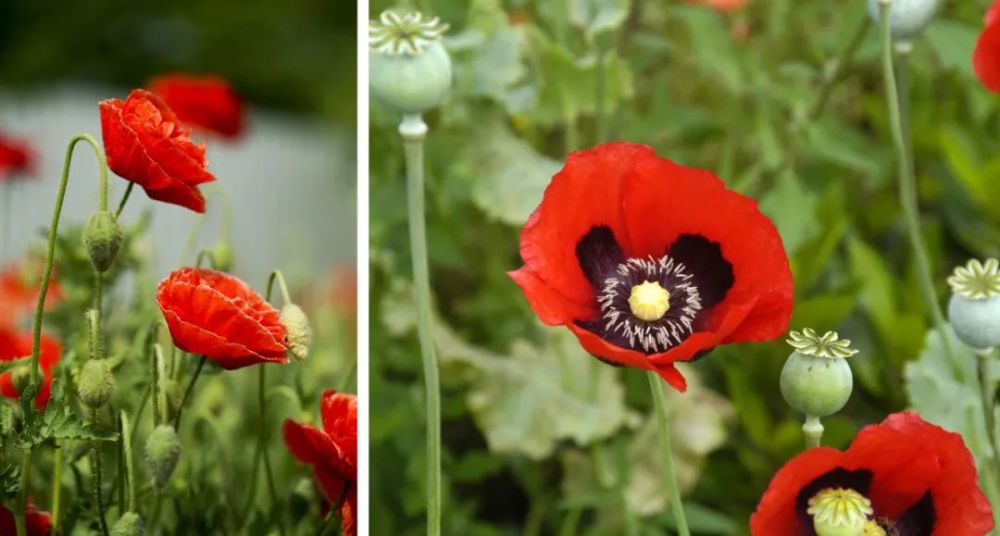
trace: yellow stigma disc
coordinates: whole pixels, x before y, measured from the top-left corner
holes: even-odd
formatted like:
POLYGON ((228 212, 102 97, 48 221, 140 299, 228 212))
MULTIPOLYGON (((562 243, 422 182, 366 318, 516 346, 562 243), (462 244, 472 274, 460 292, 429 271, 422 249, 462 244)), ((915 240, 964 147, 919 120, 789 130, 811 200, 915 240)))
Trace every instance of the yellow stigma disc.
POLYGON ((858 492, 849 488, 825 488, 809 499, 807 513, 813 516, 814 528, 818 536, 863 536, 868 528, 868 516, 873 515, 873 509, 869 500, 858 492))
POLYGON ((670 293, 657 282, 646 281, 638 285, 632 287, 630 296, 628 300, 631 311, 639 319, 649 322, 658 320, 662 318, 670 308, 670 293))

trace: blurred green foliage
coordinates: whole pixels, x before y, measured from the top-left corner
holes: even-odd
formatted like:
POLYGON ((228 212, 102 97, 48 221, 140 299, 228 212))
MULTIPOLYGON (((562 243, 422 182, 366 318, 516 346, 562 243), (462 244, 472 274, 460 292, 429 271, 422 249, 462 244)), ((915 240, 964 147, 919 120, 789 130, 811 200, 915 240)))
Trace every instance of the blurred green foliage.
POLYGON ((318 114, 341 123, 354 124, 356 113, 356 2, 308 0, 234 2, 229 0, 184 0, 165 2, 137 2, 122 0, 71 2, 56 0, 0 0, 0 80, 4 86, 16 86, 27 92, 41 84, 65 80, 106 83, 129 87, 141 86, 150 76, 175 71, 218 74, 228 79, 249 101, 268 107, 318 114))
MULTIPOLYGON (((659 469, 641 447, 651 403, 642 373, 606 367, 586 355, 565 332, 541 327, 506 272, 519 266, 518 233, 568 151, 614 138, 650 144, 661 156, 715 172, 733 188, 757 198, 784 238, 797 281, 793 328, 837 329, 862 351, 851 362, 856 378, 855 394, 840 415, 826 419, 825 444, 845 447, 858 428, 911 405, 926 411, 929 419, 965 433, 976 455, 986 452, 974 416, 961 409, 951 416, 935 401, 961 400, 967 409, 970 385, 951 375, 926 319, 898 201, 875 31, 866 23, 865 2, 751 1, 745 10, 723 15, 703 6, 644 0, 419 0, 401 5, 439 16, 451 26, 447 42, 456 66, 451 99, 428 116, 428 228, 443 377, 445 534, 664 534, 672 522, 659 486, 659 469), (861 32, 854 60, 837 72, 835 62, 861 32)), ((947 293, 944 276, 965 259, 1000 254, 1000 210, 996 202, 1000 180, 1000 100, 981 87, 972 74, 971 54, 988 1, 948 2, 911 54, 912 129, 923 224, 942 301, 947 293)), ((420 359, 412 327, 404 175, 397 115, 373 103, 371 136, 372 534, 420 534, 423 529, 424 432, 420 359)), ((747 520, 775 470, 802 448, 801 419, 780 398, 777 379, 789 348, 779 342, 723 347, 691 366, 704 387, 671 399, 675 434, 688 435, 675 450, 687 479, 689 519, 696 534, 746 534, 747 520)), ((374 1, 371 17, 396 3, 374 1)))

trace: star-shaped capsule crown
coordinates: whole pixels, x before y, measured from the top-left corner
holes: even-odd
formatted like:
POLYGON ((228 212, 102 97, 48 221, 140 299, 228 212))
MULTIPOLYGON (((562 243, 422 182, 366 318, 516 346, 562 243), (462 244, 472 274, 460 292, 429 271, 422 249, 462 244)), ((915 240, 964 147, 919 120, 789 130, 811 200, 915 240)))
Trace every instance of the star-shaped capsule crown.
POLYGON ((1000 261, 994 258, 981 262, 976 259, 969 260, 965 266, 956 267, 953 273, 947 280, 952 289, 953 293, 972 300, 986 300, 1000 296, 1000 261))
POLYGON ((832 359, 838 359, 850 357, 856 354, 858 350, 850 348, 850 339, 840 339, 838 334, 834 331, 829 331, 820 337, 812 328, 805 328, 801 332, 791 331, 786 342, 798 352, 807 355, 832 359))
POLYGON ((418 55, 429 45, 439 40, 449 26, 443 23, 437 17, 429 18, 418 12, 411 12, 401 15, 393 11, 386 11, 381 14, 379 20, 370 22, 369 31, 370 45, 371 49, 379 53, 393 55, 418 55))

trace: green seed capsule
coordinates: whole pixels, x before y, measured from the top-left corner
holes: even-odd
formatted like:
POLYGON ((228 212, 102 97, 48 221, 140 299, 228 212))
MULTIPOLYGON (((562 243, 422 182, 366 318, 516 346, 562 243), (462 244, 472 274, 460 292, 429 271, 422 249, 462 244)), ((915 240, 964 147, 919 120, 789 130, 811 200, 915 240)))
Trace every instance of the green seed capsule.
POLYGON ((815 418, 828 416, 840 410, 849 399, 853 388, 853 377, 852 372, 845 358, 853 355, 858 351, 850 349, 850 340, 840 339, 835 332, 828 332, 820 337, 812 330, 807 328, 801 333, 792 331, 788 342, 797 350, 790 354, 783 368, 780 379, 780 389, 787 403, 807 416, 815 418))
POLYGON ((441 35, 448 29, 435 18, 425 18, 422 14, 413 12, 402 15, 387 10, 370 28, 371 47, 369 56, 370 86, 373 96, 382 103, 405 114, 418 114, 441 104, 449 92, 452 80, 451 60, 440 40, 441 35))
POLYGON ((948 280, 953 292, 948 307, 949 319, 958 338, 975 349, 984 350, 1000 346, 1000 262, 996 259, 989 259, 983 262, 973 259, 963 266, 958 266, 948 280))
POLYGON ((119 251, 124 239, 123 233, 114 215, 107 211, 98 211, 91 216, 84 229, 83 240, 92 264, 97 271, 102 273, 107 271, 113 263, 119 251))

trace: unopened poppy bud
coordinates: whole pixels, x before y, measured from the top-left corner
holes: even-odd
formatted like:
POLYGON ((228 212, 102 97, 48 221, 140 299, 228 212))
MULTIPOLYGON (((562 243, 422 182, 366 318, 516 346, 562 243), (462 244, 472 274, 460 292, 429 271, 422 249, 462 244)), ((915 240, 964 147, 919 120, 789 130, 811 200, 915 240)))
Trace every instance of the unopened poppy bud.
POLYGON ((812 516, 814 528, 817 536, 865 536, 869 516, 873 514, 873 509, 869 500, 853 489, 847 488, 828 488, 822 490, 808 500, 807 514, 812 516))
POLYGON ((155 428, 148 438, 145 447, 145 459, 148 471, 151 476, 153 487, 159 490, 164 489, 174 470, 181 454, 181 444, 174 428, 166 424, 161 424, 155 428))
MULTIPOLYGON (((933 18, 938 8, 939 0, 890 0, 891 9, 890 14, 890 26, 893 37, 899 39, 907 40, 916 36, 922 32, 933 18)), ((868 0, 869 13, 873 21, 878 24, 880 20, 880 4, 887 0, 868 0)))
POLYGON ((428 18, 418 12, 411 12, 401 16, 393 11, 385 11, 377 21, 372 21, 369 29, 370 43, 369 65, 370 69, 370 85, 374 98, 405 114, 418 114, 443 102, 449 91, 452 79, 451 60, 441 41, 441 37, 448 27, 436 18, 428 18))
POLYGON ((166 396, 167 405, 172 414, 180 407, 183 396, 182 390, 179 382, 172 378, 163 379, 163 391, 166 396))
POLYGON ((795 350, 787 359, 780 376, 780 389, 787 403, 809 417, 816 418, 828 416, 840 410, 847 403, 853 388, 853 377, 852 372, 845 358, 852 356, 858 352, 850 348, 850 340, 840 339, 836 332, 828 332, 822 336, 818 336, 813 329, 807 328, 800 333, 794 331, 790 333, 788 342, 795 350))
POLYGON ((110 536, 142 536, 144 533, 144 528, 140 516, 134 512, 127 512, 119 518, 110 531, 110 536))
POLYGON ((282 308, 280 315, 280 320, 286 328, 286 340, 290 353, 296 358, 300 360, 307 359, 312 340, 312 330, 307 317, 303 310, 295 304, 289 303, 282 308))
POLYGON ((91 216, 84 230, 83 241, 93 266, 98 272, 106 272, 112 265, 119 251, 123 241, 123 233, 114 215, 107 211, 98 211, 91 216))
POLYGON ((989 259, 982 263, 974 258, 964 266, 958 266, 948 280, 953 292, 948 306, 949 318, 957 337, 966 344, 978 350, 985 350, 1000 346, 1000 262, 996 259, 989 259))
POLYGON ((221 241, 212 247, 211 252, 215 269, 224 272, 228 272, 232 269, 234 261, 234 249, 228 241, 221 241))
POLYGON ((88 408, 95 409, 103 407, 110 399, 114 390, 114 378, 107 361, 103 359, 91 359, 84 364, 81 370, 78 383, 78 392, 81 400, 88 408))
POLYGON ((15 389, 18 393, 24 393, 25 389, 29 386, 31 378, 30 369, 31 371, 30 365, 25 365, 17 368, 12 371, 11 381, 15 389))

